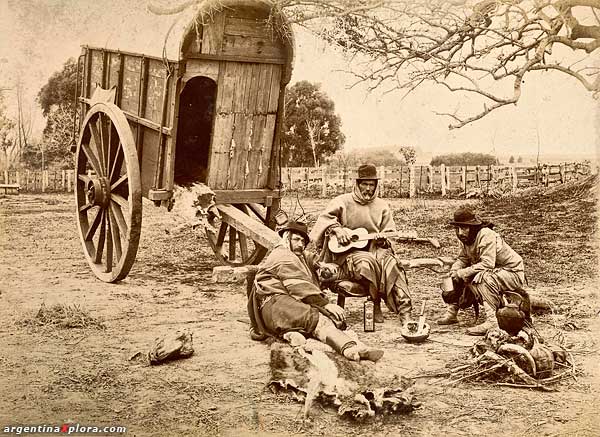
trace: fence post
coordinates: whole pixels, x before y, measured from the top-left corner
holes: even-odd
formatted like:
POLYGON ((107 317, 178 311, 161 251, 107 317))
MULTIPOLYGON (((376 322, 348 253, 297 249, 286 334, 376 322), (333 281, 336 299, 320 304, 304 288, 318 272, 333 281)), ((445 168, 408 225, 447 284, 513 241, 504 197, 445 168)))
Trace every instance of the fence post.
POLYGON ((449 165, 446 169, 445 175, 446 179, 446 188, 448 192, 448 194, 451 190, 451 168, 449 165))
POLYGON ((466 194, 467 190, 467 166, 462 166, 462 173, 461 180, 463 187, 462 187, 465 194, 466 194))
POLYGON ((415 166, 410 164, 409 169, 409 197, 411 198, 415 197, 416 193, 415 178, 416 178, 415 173, 415 166))
POLYGON ((561 183, 565 183, 566 182, 565 173, 565 164, 563 163, 562 162, 559 166, 560 181, 561 183))
POLYGON ((322 182, 322 196, 325 197, 326 197, 327 193, 327 168, 324 164, 321 168, 322 176, 321 174, 322 182))
POLYGON ((16 171, 16 183, 20 186, 21 184, 20 175, 19 171, 16 171))
POLYGON ((444 164, 440 164, 441 184, 441 190, 442 196, 446 196, 446 168, 444 164))
POLYGON ((72 180, 73 170, 67 170, 67 174, 66 175, 67 179, 66 183, 67 183, 66 191, 69 192, 71 192, 72 180))
POLYGON ((434 187, 433 178, 434 175, 433 171, 433 167, 430 165, 428 165, 427 168, 428 189, 429 192, 433 192, 433 185, 434 187))
POLYGON ((385 188, 385 166, 381 165, 378 170, 380 179, 378 183, 379 189, 379 193, 380 197, 384 197, 385 188))
POLYGON ((518 177, 516 168, 514 164, 513 164, 510 166, 511 170, 511 184, 512 182, 511 191, 513 193, 517 190, 518 182, 518 177))
POLYGON ((309 183, 309 168, 307 167, 304 168, 305 173, 305 177, 306 189, 305 187, 306 193, 308 193, 309 183))
POLYGON ((4 173, 4 182, 5 184, 9 184, 9 175, 8 170, 5 170, 4 173))
POLYGON ((45 192, 46 188, 48 172, 48 170, 44 170, 42 171, 41 180, 41 191, 44 192, 45 192))

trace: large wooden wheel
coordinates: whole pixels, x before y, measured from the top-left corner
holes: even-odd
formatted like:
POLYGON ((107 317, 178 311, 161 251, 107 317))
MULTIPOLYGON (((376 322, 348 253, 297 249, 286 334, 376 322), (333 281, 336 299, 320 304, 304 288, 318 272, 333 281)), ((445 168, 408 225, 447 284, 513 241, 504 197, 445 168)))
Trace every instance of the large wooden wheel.
MULTIPOLYGON (((223 265, 240 266, 258 264, 264 257, 267 252, 267 248, 259 244, 251 238, 223 219, 214 218, 211 222, 212 227, 207 227, 206 230, 207 239, 219 263, 223 265)), ((244 204, 234 205, 242 212, 262 225, 268 223, 269 210, 255 204, 248 205, 244 204)))
POLYGON ((112 103, 96 103, 90 109, 84 121, 76 152, 76 190, 77 222, 84 253, 93 272, 100 279, 106 282, 114 282, 126 278, 135 260, 141 231, 142 213, 141 179, 135 144, 128 121, 120 109, 112 103))

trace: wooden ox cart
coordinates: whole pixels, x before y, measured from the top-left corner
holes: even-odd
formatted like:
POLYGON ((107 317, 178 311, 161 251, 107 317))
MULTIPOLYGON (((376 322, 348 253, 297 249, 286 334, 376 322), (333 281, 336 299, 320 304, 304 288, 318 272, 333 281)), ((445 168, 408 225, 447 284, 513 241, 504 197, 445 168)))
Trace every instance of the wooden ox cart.
MULTIPOLYGON (((279 210, 279 138, 282 124, 285 88, 291 77, 293 54, 292 34, 286 20, 264 2, 244 0, 203 2, 178 39, 177 59, 88 46, 83 47, 80 63, 78 102, 82 114, 76 151, 76 196, 78 227, 85 255, 95 275, 103 281, 114 282, 127 276, 135 260, 140 236, 142 219, 142 195, 159 206, 172 207, 174 186, 204 183, 214 191, 221 216, 218 232, 206 234, 218 260, 225 264, 245 265, 258 263, 276 240, 273 215, 279 210)), ((167 34, 171 42, 174 38, 172 27, 167 34)))

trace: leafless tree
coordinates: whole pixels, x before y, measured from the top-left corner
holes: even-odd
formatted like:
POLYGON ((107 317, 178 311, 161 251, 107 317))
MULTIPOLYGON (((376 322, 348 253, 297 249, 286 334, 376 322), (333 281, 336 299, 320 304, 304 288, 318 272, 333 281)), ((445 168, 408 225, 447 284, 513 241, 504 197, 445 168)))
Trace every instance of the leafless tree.
MULTIPOLYGON (((367 63, 353 71, 358 82, 368 83, 370 89, 383 89, 387 92, 400 91, 410 92, 424 83, 435 83, 455 93, 477 96, 480 106, 467 108, 466 112, 440 113, 451 118, 450 128, 459 128, 480 119, 495 110, 519 102, 525 78, 543 71, 552 71, 572 78, 597 98, 600 92, 600 0, 262 0, 287 14, 290 22, 310 29, 367 63)), ((157 13, 175 13, 203 2, 190 0, 167 8, 156 8, 157 13)), ((204 0, 216 5, 227 2, 216 0, 204 0)))

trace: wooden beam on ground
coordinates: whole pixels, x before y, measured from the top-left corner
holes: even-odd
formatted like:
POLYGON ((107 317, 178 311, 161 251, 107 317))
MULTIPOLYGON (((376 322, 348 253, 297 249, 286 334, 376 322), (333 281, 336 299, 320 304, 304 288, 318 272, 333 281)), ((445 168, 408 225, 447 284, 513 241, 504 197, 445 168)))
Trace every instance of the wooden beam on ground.
POLYGON ((229 204, 219 204, 215 206, 219 211, 221 215, 221 219, 235 229, 254 241, 258 244, 270 250, 281 240, 277 233, 257 220, 249 216, 239 209, 229 204))
MULTIPOLYGON (((253 278, 259 267, 255 265, 248 265, 239 267, 225 266, 218 266, 213 268, 212 281, 216 283, 242 283, 250 276, 253 278)), ((455 260, 455 258, 442 256, 437 258, 398 259, 398 263, 405 269, 412 268, 423 268, 425 267, 441 269, 441 271, 448 270, 455 260)))

